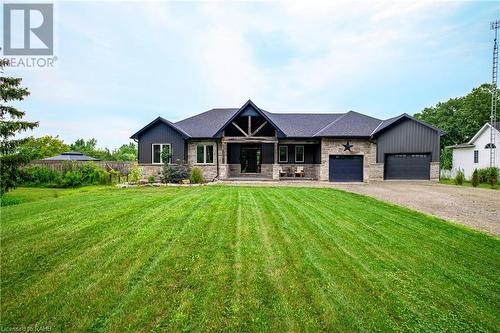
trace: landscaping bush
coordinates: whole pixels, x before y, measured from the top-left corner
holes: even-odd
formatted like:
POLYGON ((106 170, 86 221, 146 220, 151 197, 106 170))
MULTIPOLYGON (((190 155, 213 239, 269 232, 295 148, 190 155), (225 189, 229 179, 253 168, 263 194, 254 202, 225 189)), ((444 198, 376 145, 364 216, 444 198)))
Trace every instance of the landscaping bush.
POLYGON ((177 160, 175 164, 171 164, 165 163, 163 167, 162 174, 163 181, 166 183, 179 183, 185 179, 189 179, 190 173, 189 166, 183 161, 177 160))
POLYGON ((198 167, 194 167, 191 171, 191 175, 190 180, 191 183, 198 183, 196 184, 202 183, 204 182, 203 173, 202 169, 198 167))
POLYGON ((62 183, 62 174, 45 166, 32 166, 30 167, 22 168, 20 171, 20 178, 18 181, 20 185, 31 186, 44 186, 51 185, 55 186, 62 183))
POLYGON ((493 187, 497 184, 498 178, 498 169, 495 167, 492 167, 488 168, 488 183, 493 187))
POLYGON ((129 180, 134 183, 138 181, 142 174, 142 168, 139 168, 137 164, 134 164, 130 170, 129 173, 129 180))
POLYGON ((463 185, 465 179, 463 170, 459 169, 461 170, 458 170, 454 180, 456 185, 463 185))
POLYGON ((62 187, 69 187, 73 188, 79 186, 83 184, 82 173, 79 171, 69 171, 64 174, 62 181, 62 187))
POLYGON ((479 184, 480 183, 479 178, 479 173, 477 169, 475 169, 472 175, 471 183, 473 187, 477 187, 479 184))
POLYGON ((152 184, 153 182, 154 184, 155 178, 155 177, 151 175, 151 176, 148 177, 148 183, 152 184))
POLYGON ((478 171, 479 182, 482 183, 488 183, 489 173, 488 168, 480 168, 482 169, 477 169, 478 171))
POLYGON ((73 163, 68 163, 63 166, 62 171, 57 171, 45 166, 34 166, 22 168, 20 174, 19 184, 24 186, 45 187, 75 187, 83 185, 87 185, 108 184, 110 180, 110 173, 93 163, 85 163, 80 165, 73 163))

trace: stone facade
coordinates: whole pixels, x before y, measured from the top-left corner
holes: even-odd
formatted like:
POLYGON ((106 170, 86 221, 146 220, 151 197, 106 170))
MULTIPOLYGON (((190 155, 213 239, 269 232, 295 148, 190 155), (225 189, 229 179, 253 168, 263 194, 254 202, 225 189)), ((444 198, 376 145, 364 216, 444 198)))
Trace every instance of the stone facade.
POLYGON ((433 181, 439 181, 440 175, 440 162, 431 162, 430 165, 430 180, 433 181))
POLYGON ((278 164, 278 171, 279 173, 279 168, 280 166, 282 171, 288 174, 294 174, 297 169, 297 167, 303 167, 304 173, 304 177, 305 179, 314 180, 318 180, 320 175, 320 164, 311 164, 298 163, 294 164, 278 164))
POLYGON ((203 172, 203 176, 206 181, 212 181, 216 179, 218 175, 217 170, 217 163, 216 158, 218 158, 217 153, 218 148, 216 140, 189 140, 187 146, 187 154, 188 164, 192 167, 196 167, 200 168, 203 172), (214 153, 214 163, 197 163, 197 144, 213 145, 214 153))
POLYGON ((344 139, 337 139, 323 138, 321 142, 321 157, 320 180, 329 181, 329 155, 363 155, 363 181, 368 182, 370 178, 370 168, 372 164, 376 163, 375 156, 375 152, 373 152, 375 145, 367 140, 353 139, 349 139, 349 141, 353 146, 350 151, 345 151, 343 145, 348 140, 344 139))

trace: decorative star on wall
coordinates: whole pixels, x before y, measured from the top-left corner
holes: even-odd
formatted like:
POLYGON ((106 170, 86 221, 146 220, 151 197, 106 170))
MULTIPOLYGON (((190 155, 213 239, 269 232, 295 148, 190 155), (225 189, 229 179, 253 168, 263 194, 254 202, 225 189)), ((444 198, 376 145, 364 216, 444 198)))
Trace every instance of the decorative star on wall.
POLYGON ((344 148, 344 151, 351 151, 351 149, 353 146, 353 145, 349 143, 349 142, 348 140, 346 144, 343 144, 344 148))

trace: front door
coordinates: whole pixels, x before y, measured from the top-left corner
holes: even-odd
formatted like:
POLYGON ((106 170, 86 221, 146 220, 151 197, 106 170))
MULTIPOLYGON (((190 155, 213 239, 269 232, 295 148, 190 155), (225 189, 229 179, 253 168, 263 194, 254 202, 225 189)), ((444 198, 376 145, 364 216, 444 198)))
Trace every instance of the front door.
POLYGON ((243 145, 242 143, 241 148, 240 156, 241 160, 241 173, 261 173, 261 166, 262 150, 260 145, 243 145))

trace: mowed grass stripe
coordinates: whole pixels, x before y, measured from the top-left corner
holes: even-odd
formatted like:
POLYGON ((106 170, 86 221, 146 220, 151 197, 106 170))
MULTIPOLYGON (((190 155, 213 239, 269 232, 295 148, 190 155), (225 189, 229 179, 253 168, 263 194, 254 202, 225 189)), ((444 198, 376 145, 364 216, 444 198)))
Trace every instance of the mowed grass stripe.
POLYGON ((440 331, 447 330, 498 331, 500 250, 498 239, 430 217, 361 196, 327 189, 236 187, 215 186, 192 188, 109 189, 69 195, 2 208, 1 241, 2 266, 0 326, 47 324, 57 331, 143 332, 158 331, 371 331, 381 330, 440 331))

